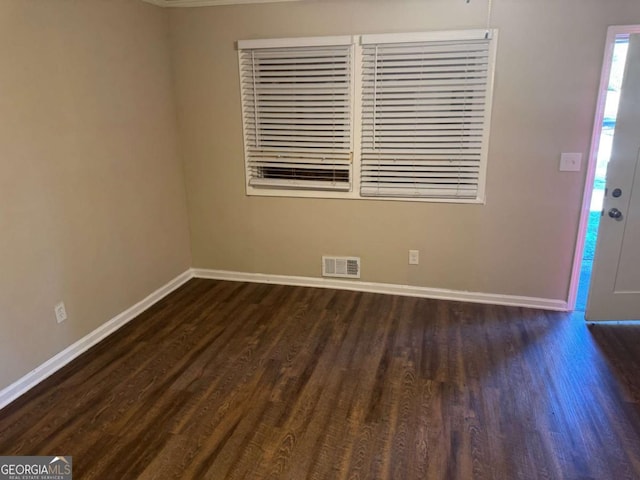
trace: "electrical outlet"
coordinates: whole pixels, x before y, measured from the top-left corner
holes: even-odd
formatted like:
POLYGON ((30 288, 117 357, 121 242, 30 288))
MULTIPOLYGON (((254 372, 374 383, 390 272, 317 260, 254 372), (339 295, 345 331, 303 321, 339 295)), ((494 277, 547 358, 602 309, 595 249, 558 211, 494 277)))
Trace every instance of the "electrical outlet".
POLYGON ((54 310, 57 322, 60 323, 68 319, 67 314, 64 302, 61 301, 61 302, 55 305, 54 310))
POLYGON ((417 250, 409 250, 409 264, 412 265, 418 265, 419 263, 419 251, 417 250))
POLYGON ((561 153, 560 168, 559 166, 560 171, 572 171, 577 172, 581 170, 582 153, 561 153))

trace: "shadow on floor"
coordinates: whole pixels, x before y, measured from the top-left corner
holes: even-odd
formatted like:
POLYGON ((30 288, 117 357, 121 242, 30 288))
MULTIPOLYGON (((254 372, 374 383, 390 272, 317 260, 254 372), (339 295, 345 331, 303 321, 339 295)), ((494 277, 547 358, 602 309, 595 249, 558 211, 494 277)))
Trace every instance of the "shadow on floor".
POLYGON ((601 216, 601 211, 591 211, 589 215, 588 224, 585 241, 577 298, 576 302, 575 311, 582 312, 586 310, 589 288, 595 252, 598 229, 601 216))
POLYGON ((640 377, 638 373, 640 369, 640 322, 619 323, 601 323, 589 325, 589 330, 594 341, 605 358, 617 380, 617 384, 622 391, 622 399, 625 403, 633 405, 638 412, 640 412, 640 377))

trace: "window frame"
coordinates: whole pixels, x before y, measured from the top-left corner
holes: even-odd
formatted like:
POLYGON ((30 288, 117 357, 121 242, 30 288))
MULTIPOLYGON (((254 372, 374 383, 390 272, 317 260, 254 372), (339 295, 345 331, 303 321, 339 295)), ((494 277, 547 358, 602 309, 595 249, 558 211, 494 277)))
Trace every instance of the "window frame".
POLYGON ((250 176, 248 160, 247 125, 245 116, 244 99, 240 91, 241 99, 245 184, 245 191, 248 196, 320 198, 333 199, 354 199, 365 200, 470 204, 484 204, 486 200, 486 185, 492 109, 494 90, 498 29, 476 29, 474 30, 454 30, 389 34, 371 34, 340 36, 285 38, 248 40, 237 41, 239 78, 242 83, 242 69, 241 56, 243 50, 259 48, 278 48, 316 46, 330 46, 349 42, 352 56, 351 83, 351 149, 350 190, 324 190, 318 189, 259 187, 250 185, 250 176), (363 42, 396 43, 477 39, 482 38, 489 39, 488 55, 487 88, 483 132, 482 152, 478 177, 478 190, 475 198, 437 197, 367 196, 360 195, 361 186, 362 104, 363 84, 362 80, 363 42))

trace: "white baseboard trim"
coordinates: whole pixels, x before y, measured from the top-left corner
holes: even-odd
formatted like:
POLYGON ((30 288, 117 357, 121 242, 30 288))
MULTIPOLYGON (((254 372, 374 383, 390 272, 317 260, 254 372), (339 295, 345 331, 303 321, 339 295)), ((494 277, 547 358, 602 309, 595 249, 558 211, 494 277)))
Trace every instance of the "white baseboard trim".
POLYGON ((426 298, 521 307, 558 311, 568 311, 568 305, 566 300, 562 300, 520 296, 461 291, 424 287, 381 283, 365 282, 353 280, 331 279, 319 277, 306 277, 250 273, 194 268, 192 272, 194 277, 199 278, 249 282, 338 289, 396 295, 420 297, 426 298))
POLYGON ((42 364, 12 384, 0 391, 0 409, 4 407, 66 365, 71 361, 105 338, 113 333, 193 277, 193 271, 190 269, 176 277, 152 293, 142 300, 105 323, 42 364))

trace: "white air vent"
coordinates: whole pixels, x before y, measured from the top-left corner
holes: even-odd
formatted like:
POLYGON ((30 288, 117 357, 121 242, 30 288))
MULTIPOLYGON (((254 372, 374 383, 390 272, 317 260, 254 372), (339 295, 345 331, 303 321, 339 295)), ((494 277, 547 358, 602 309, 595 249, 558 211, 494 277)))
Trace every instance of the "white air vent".
POLYGON ((360 278, 360 257, 345 257, 323 256, 322 259, 322 275, 326 277, 360 278))

